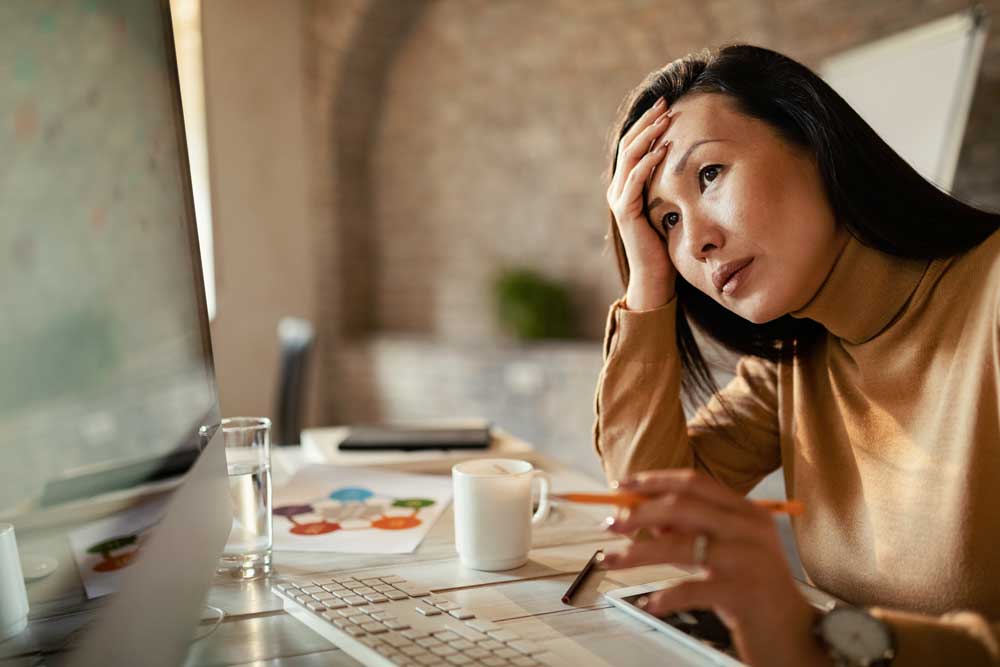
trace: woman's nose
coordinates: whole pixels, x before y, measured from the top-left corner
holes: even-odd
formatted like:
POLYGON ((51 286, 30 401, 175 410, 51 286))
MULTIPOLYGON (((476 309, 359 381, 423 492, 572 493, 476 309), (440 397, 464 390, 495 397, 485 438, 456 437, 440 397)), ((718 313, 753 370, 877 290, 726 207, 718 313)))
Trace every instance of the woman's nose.
POLYGON ((711 253, 722 248, 725 242, 724 235, 721 227, 710 220, 688 217, 686 221, 688 233, 688 245, 690 253, 694 258, 700 261, 706 261, 711 253))

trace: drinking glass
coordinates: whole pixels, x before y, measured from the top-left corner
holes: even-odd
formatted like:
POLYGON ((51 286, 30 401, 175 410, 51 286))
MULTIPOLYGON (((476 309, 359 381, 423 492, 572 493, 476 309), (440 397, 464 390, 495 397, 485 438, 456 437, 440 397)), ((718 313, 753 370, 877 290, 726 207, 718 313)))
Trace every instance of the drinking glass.
POLYGON ((221 420, 221 426, 225 450, 233 515, 232 528, 220 560, 218 572, 240 579, 254 579, 271 573, 272 549, 272 500, 270 454, 270 420, 263 417, 236 417, 221 420))

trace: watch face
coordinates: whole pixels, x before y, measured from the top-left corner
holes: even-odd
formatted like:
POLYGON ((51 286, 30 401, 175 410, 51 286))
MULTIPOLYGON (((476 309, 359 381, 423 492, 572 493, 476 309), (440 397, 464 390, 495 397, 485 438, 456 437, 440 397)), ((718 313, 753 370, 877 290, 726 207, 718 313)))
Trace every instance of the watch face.
POLYGON ((822 621, 822 634, 829 645, 848 660, 862 664, 885 657, 890 653, 892 647, 890 634, 884 624, 861 609, 844 607, 830 612, 822 621))

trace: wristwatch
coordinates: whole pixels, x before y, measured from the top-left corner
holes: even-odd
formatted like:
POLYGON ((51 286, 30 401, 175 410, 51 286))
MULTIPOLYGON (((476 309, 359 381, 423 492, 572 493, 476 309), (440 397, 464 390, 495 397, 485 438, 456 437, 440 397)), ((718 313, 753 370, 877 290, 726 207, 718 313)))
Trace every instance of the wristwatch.
POLYGON ((850 606, 840 606, 818 618, 814 631, 817 637, 826 648, 836 667, 885 667, 890 666, 895 655, 895 642, 889 626, 863 609, 850 606))

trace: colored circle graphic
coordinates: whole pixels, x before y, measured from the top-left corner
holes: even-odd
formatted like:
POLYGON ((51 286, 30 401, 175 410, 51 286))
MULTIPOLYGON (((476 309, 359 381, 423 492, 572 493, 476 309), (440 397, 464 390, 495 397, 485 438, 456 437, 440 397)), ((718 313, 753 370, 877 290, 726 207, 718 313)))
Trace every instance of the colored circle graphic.
POLYGON ((419 526, 422 522, 416 518, 411 516, 409 517, 383 517, 372 522, 371 527, 384 530, 403 530, 413 528, 419 526))
POLYGON ((312 505, 306 504, 302 504, 300 505, 288 505, 279 507, 272 510, 273 515, 289 518, 297 515, 309 513, 313 511, 312 505))
POLYGON ((343 502, 362 502, 374 496, 374 493, 368 489, 357 487, 345 487, 330 493, 329 498, 343 502))
POLYGON ((336 531, 341 528, 340 524, 326 521, 320 521, 311 523, 294 525, 290 530, 291 533, 299 535, 318 535, 336 531))
POLYGON ((397 507, 408 508, 417 510, 434 505, 435 501, 430 499, 422 498, 410 498, 406 499, 401 499, 395 500, 392 504, 393 507, 397 507))

